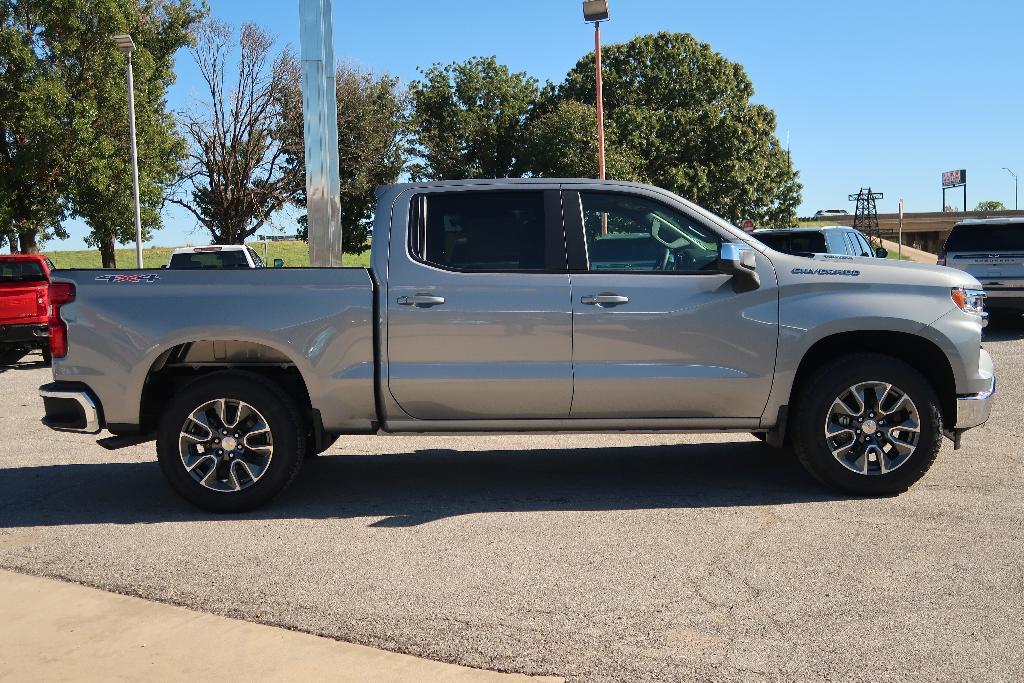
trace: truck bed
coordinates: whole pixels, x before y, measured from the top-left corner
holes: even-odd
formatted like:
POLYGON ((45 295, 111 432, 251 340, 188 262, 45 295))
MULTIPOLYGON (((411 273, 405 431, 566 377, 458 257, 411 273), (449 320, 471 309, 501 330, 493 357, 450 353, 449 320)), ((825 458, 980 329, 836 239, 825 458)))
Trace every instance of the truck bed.
POLYGON ((180 363, 200 368, 229 358, 237 365, 239 352, 252 364, 292 366, 302 375, 311 405, 317 407, 328 431, 369 431, 375 425, 374 376, 374 281, 369 271, 362 268, 335 269, 157 270, 132 271, 72 270, 55 272, 54 282, 72 282, 76 289, 75 301, 62 307, 61 313, 69 328, 69 357, 54 361, 54 379, 60 382, 82 382, 99 398, 106 425, 127 432, 140 423, 140 397, 150 370, 168 363, 180 363), (247 342, 242 351, 228 343, 236 340, 247 342))

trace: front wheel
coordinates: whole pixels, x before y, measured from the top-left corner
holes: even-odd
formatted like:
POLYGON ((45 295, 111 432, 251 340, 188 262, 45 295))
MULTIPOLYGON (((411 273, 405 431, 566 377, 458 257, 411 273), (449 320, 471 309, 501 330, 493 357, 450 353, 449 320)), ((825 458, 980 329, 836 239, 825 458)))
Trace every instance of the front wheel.
POLYGON ((203 377, 190 384, 173 399, 161 418, 157 444, 159 463, 166 478, 177 493, 200 508, 217 513, 244 512, 263 505, 282 492, 297 475, 307 447, 305 432, 293 402, 274 384, 256 375, 232 372, 220 372, 203 377))
POLYGON ((893 495, 903 492, 924 475, 934 462, 941 445, 942 422, 938 399, 932 386, 918 371, 898 359, 878 354, 856 354, 841 358, 817 370, 797 398, 791 426, 795 449, 802 464, 815 477, 824 483, 847 493, 872 496, 893 495))

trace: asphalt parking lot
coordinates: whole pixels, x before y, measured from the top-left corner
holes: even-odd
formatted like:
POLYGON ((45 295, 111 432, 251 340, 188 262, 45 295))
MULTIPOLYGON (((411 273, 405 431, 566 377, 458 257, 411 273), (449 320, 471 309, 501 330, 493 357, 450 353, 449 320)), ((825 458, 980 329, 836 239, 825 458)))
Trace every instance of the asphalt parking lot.
POLYGON ((151 444, 108 453, 88 437, 53 433, 41 426, 36 388, 50 376, 33 355, 0 370, 0 567, 63 578, 110 590, 475 667, 568 677, 572 681, 789 680, 1020 680, 1024 672, 1024 332, 1021 327, 994 328, 986 345, 995 356, 1001 391, 990 425, 967 436, 961 452, 946 445, 934 469, 908 493, 897 498, 869 500, 840 497, 812 482, 789 453, 772 451, 748 436, 502 436, 349 438, 306 466, 297 483, 272 507, 244 517, 220 518, 196 511, 172 494, 160 476, 151 444))

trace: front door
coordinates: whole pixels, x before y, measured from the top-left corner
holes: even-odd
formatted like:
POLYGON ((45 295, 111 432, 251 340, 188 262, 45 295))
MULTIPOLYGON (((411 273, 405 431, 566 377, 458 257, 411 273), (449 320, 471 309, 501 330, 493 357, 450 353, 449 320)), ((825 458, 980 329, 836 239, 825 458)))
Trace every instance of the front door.
POLYGON ((778 292, 772 267, 764 255, 757 254, 761 283, 760 289, 736 294, 731 276, 718 272, 718 246, 729 236, 658 194, 638 191, 612 192, 597 187, 565 192, 563 198, 572 285, 574 391, 571 418, 754 418, 762 416, 771 389, 778 339, 778 292))
POLYGON ((558 190, 529 185, 521 189, 490 191, 480 186, 428 189, 408 194, 395 205, 387 280, 387 383, 392 397, 409 417, 427 420, 568 418, 572 391, 570 295, 558 190))

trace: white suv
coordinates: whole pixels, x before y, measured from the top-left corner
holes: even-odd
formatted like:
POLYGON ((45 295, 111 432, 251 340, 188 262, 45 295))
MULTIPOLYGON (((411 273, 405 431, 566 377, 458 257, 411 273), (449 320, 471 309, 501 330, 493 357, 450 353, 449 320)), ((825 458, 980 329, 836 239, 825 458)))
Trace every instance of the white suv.
MULTIPOLYGON (((266 268, 265 264, 256 251, 249 247, 242 245, 223 245, 219 246, 185 247, 174 250, 166 267, 168 269, 251 269, 266 268)), ((279 259, 275 259, 274 268, 283 267, 284 263, 279 259)))
POLYGON ((967 272, 980 281, 987 295, 986 308, 995 311, 1001 310, 1024 312, 1024 218, 975 219, 964 220, 954 226, 938 258, 938 263, 967 272))

